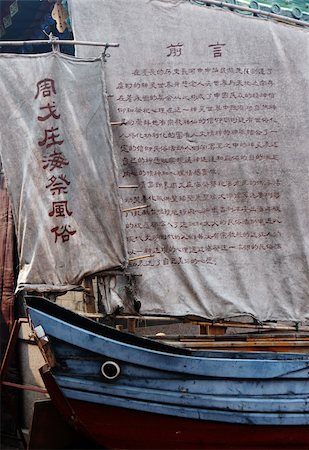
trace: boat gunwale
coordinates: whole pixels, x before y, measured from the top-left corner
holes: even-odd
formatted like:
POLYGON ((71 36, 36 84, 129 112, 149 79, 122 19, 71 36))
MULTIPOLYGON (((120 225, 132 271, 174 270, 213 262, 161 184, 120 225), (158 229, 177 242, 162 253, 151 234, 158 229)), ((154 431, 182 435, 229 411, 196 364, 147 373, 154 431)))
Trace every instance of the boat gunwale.
POLYGON ((123 344, 150 351, 178 356, 185 356, 195 358, 216 358, 243 359, 263 360, 268 359, 275 361, 287 361, 296 360, 309 361, 309 355, 302 353, 289 352, 283 353, 279 353, 268 351, 258 351, 218 350, 209 349, 201 350, 197 350, 179 347, 148 338, 118 330, 108 325, 96 322, 79 314, 64 308, 42 297, 31 296, 27 296, 26 299, 27 308, 37 310, 41 313, 56 319, 60 320, 69 325, 85 331, 90 332, 99 337, 103 337, 123 344))

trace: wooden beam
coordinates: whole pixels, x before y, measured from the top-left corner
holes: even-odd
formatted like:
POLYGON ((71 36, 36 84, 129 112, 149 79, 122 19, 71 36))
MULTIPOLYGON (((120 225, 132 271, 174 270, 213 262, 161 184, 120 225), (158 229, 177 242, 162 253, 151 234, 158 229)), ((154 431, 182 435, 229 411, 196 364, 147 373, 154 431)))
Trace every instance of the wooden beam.
POLYGON ((135 333, 136 329, 136 319, 130 318, 127 321, 127 328, 130 333, 135 333))
POLYGON ((85 288, 83 293, 85 308, 87 313, 91 313, 94 314, 97 312, 96 309, 94 292, 93 287, 92 278, 90 277, 86 277, 83 283, 85 288))

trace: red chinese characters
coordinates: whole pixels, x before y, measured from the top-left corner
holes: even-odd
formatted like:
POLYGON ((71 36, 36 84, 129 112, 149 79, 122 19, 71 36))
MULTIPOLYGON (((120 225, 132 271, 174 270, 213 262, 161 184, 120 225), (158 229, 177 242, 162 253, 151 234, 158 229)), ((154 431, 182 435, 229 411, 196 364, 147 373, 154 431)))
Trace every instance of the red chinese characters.
POLYGON ((48 210, 48 216, 55 220, 54 226, 49 231, 54 234, 54 243, 65 243, 78 232, 66 221, 74 214, 69 206, 67 197, 71 182, 64 171, 70 164, 61 150, 61 147, 65 141, 62 137, 57 121, 62 117, 58 110, 56 100, 57 93, 54 79, 46 78, 37 82, 35 100, 41 101, 37 118, 38 122, 45 125, 38 141, 38 144, 42 151, 42 169, 47 173, 47 180, 45 188, 49 192, 51 201, 48 210))

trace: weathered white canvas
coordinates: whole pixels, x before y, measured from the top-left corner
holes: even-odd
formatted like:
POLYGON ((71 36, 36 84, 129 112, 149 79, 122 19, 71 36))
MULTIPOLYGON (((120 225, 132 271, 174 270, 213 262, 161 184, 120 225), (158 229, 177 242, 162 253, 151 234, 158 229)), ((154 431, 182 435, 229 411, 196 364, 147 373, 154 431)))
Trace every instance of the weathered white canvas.
POLYGON ((78 287, 85 276, 108 269, 126 266, 126 246, 122 224, 115 165, 112 150, 112 138, 102 65, 102 59, 84 60, 55 53, 32 55, 0 55, 0 95, 1 99, 0 118, 0 152, 13 204, 20 262, 18 289, 45 291, 62 291, 78 287))
MULTIPOLYGON (((210 318, 231 317, 244 314, 251 315, 260 320, 279 319, 303 320, 309 317, 308 288, 308 242, 309 40, 308 30, 198 5, 188 1, 136 0, 72 0, 70 6, 75 38, 88 41, 119 42, 119 49, 109 49, 110 57, 105 68, 112 120, 126 119, 127 124, 114 130, 114 139, 120 170, 120 184, 139 184, 138 190, 123 190, 124 206, 128 208, 146 204, 149 208, 128 212, 125 219, 130 256, 149 254, 154 256, 131 263, 132 270, 143 275, 136 279, 136 299, 141 302, 141 313, 195 314, 210 318)), ((92 47, 76 47, 80 56, 97 55, 99 49, 92 47)))

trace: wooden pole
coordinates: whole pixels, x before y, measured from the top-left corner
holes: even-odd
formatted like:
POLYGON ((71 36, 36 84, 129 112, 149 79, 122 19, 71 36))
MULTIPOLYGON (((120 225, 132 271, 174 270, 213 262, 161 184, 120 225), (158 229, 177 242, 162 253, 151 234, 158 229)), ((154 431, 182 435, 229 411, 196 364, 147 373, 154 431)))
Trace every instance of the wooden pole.
POLYGON ((142 205, 138 206, 124 209, 123 208, 122 212, 128 212, 142 209, 147 208, 150 206, 148 205, 142 205))
POLYGON ((95 314, 97 311, 96 312, 95 298, 93 286, 92 279, 91 277, 86 277, 83 283, 85 288, 84 293, 84 300, 85 308, 87 313, 95 314))

